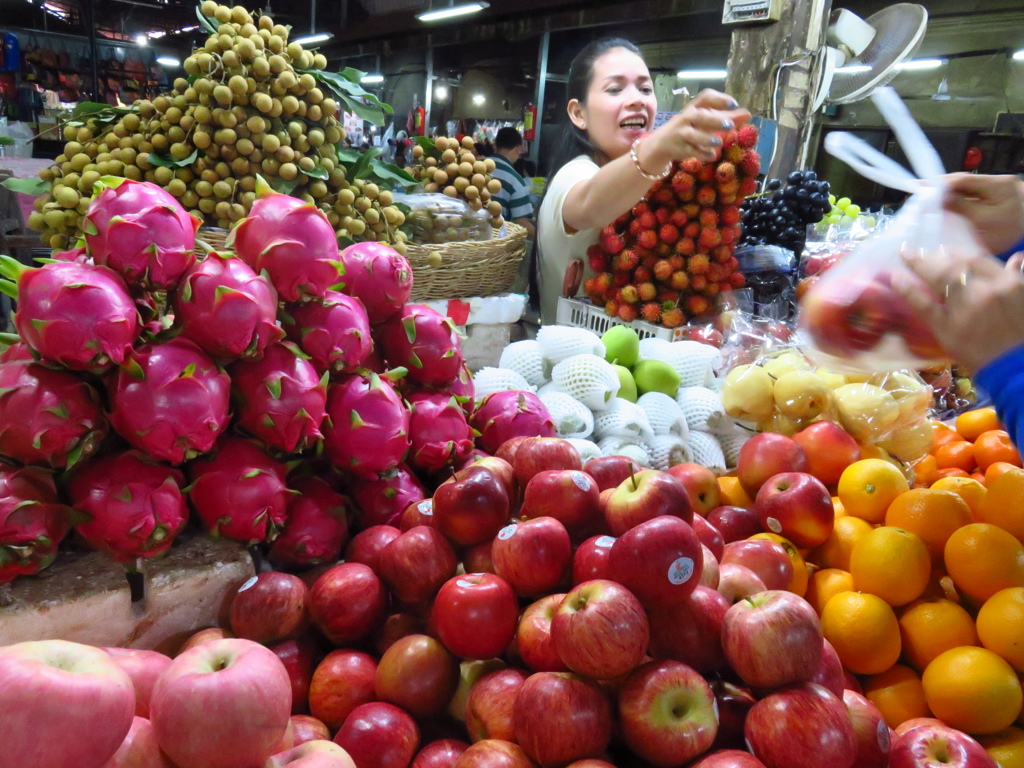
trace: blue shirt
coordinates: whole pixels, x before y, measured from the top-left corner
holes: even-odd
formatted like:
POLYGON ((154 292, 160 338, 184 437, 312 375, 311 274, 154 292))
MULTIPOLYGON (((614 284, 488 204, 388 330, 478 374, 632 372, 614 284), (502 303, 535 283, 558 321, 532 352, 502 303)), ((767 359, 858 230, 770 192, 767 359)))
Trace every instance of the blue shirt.
POLYGON ((992 398, 999 417, 1006 428, 1014 445, 1020 449, 1024 448, 1024 344, 1009 351, 992 361, 979 371, 976 377, 978 383, 992 398))

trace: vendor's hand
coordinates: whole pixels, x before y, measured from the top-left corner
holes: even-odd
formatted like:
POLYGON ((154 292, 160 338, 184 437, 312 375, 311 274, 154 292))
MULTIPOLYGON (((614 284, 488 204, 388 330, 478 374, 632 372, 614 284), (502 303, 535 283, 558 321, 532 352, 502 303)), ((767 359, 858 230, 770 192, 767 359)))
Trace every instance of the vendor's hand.
POLYGON ((746 109, 742 109, 730 95, 712 90, 703 90, 679 113, 645 139, 639 150, 642 167, 652 169, 664 168, 668 163, 693 157, 702 161, 713 161, 717 157, 722 143, 715 133, 737 128, 749 122, 751 115, 746 109))
POLYGON ((945 201, 946 208, 967 218, 974 227, 978 238, 992 254, 1000 254, 1011 248, 1024 237, 1024 184, 1015 175, 978 175, 960 173, 947 176, 948 190, 945 201))
POLYGON ((954 360, 976 370, 1011 349, 1024 343, 1024 275, 1007 269, 998 260, 988 257, 953 259, 944 263, 917 254, 903 258, 909 269, 923 281, 931 293, 922 290, 919 283, 899 274, 893 286, 929 326, 940 344, 954 360))

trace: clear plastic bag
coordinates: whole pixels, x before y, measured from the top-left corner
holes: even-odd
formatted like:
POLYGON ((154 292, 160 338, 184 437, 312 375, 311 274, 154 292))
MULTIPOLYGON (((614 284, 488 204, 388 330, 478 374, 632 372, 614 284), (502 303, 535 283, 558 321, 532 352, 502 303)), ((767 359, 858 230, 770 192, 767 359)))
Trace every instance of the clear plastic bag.
POLYGON ((395 202, 407 205, 410 210, 406 217, 406 224, 414 243, 423 245, 468 241, 486 241, 492 238, 491 218, 486 210, 474 211, 465 201, 442 194, 418 193, 414 194, 395 194, 395 202))
POLYGON ((856 251, 829 270, 806 292, 801 303, 800 326, 809 337, 811 354, 820 362, 834 368, 869 372, 924 368, 942 362, 947 357, 929 328, 891 286, 897 274, 927 294, 928 288, 907 269, 901 258, 914 254, 930 261, 962 259, 985 254, 965 219, 944 209, 944 170, 938 155, 894 91, 886 88, 873 93, 873 99, 893 130, 919 178, 852 135, 838 132, 828 135, 824 148, 866 177, 912 195, 884 232, 859 244, 856 251))

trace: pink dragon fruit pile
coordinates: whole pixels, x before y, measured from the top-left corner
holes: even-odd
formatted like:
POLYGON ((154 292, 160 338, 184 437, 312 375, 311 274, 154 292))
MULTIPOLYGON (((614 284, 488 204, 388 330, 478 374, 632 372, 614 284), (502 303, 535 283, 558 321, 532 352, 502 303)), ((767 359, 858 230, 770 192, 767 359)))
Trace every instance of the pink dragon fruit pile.
POLYGON ((146 182, 106 180, 89 205, 79 245, 33 268, 0 256, 0 289, 18 299, 14 338, 5 335, 0 350, 0 584, 50 566, 64 541, 97 549, 129 567, 167 552, 191 519, 210 535, 264 547, 272 564, 293 568, 337 561, 351 534, 371 526, 397 523, 404 509, 425 499, 456 469, 494 450, 506 435, 551 435, 550 419, 537 397, 509 393, 478 404, 453 321, 424 305, 409 304, 414 276, 407 260, 385 244, 365 241, 340 251, 331 224, 316 207, 261 186, 249 216, 235 227, 222 254, 197 245, 197 224, 165 190, 146 182))

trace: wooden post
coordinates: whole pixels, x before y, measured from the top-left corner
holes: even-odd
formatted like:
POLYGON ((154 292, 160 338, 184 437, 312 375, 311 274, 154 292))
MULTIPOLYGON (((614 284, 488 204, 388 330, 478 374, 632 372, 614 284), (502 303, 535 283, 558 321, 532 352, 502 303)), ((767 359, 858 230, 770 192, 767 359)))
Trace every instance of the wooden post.
POLYGON ((807 160, 810 142, 815 133, 815 121, 811 109, 819 76, 819 60, 831 7, 831 0, 781 0, 781 20, 770 24, 736 27, 732 33, 726 88, 728 92, 755 115, 777 121, 777 139, 773 157, 762 157, 762 172, 769 177, 778 177, 801 167, 807 160))

